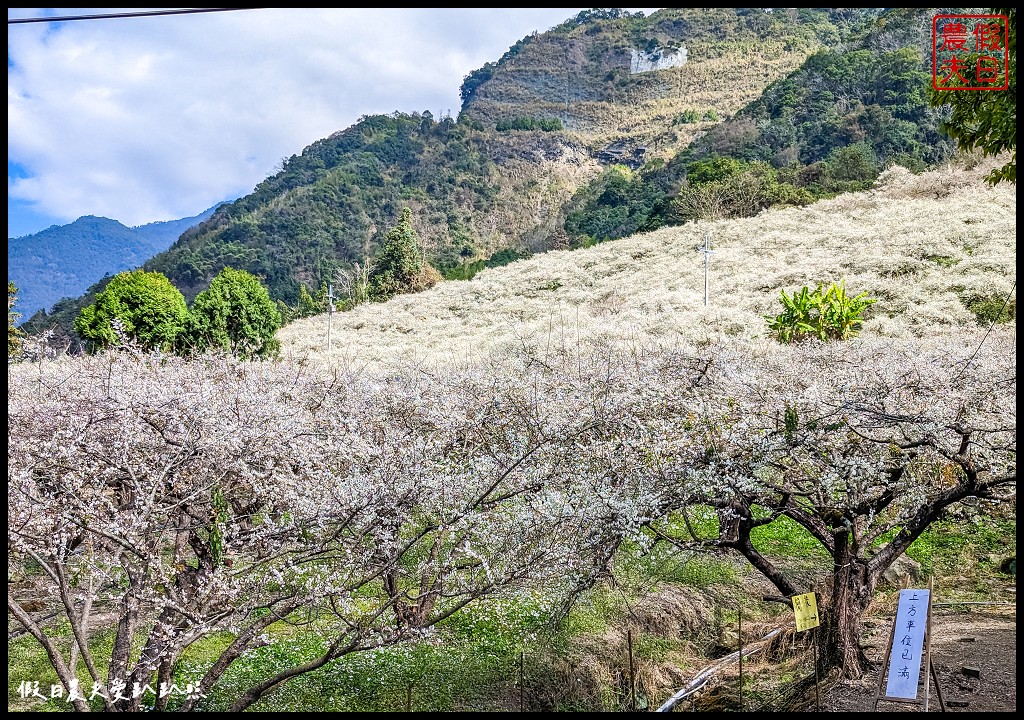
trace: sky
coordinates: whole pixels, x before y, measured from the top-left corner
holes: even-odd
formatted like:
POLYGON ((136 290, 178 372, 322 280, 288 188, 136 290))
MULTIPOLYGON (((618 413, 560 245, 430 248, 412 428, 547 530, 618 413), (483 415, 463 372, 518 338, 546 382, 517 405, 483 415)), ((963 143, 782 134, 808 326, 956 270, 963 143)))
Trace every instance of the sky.
MULTIPOLYGON (((161 16, 8 24, 8 237, 20 237, 91 214, 132 226, 193 216, 220 202, 244 196, 312 142, 349 127, 366 115, 431 111, 435 118, 459 115, 461 81, 471 71, 500 58, 515 42, 535 31, 544 32, 585 9, 520 8, 288 9, 274 8, 161 16)), ((104 14, 158 10, 154 8, 8 8, 8 19, 104 14)))

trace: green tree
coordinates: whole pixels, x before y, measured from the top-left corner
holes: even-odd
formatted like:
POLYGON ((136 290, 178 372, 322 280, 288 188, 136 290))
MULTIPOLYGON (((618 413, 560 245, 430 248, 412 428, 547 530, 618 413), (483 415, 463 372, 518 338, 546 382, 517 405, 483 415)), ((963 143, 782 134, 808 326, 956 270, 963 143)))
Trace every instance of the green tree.
POLYGON ((425 265, 415 229, 412 226, 410 209, 406 207, 398 224, 388 232, 382 245, 375 256, 369 276, 369 293, 371 300, 384 301, 397 294, 416 291, 424 288, 425 265))
POLYGON ((98 294, 94 303, 83 308, 74 323, 74 329, 92 351, 117 345, 122 341, 118 331, 148 350, 170 348, 184 327, 188 312, 184 297, 162 273, 138 269, 120 273, 112 278, 105 288, 98 294))
POLYGON ((743 171, 744 167, 742 162, 733 158, 716 155, 711 155, 705 158, 689 163, 686 169, 686 180, 692 184, 696 184, 724 180, 739 174, 743 171))
POLYGON ((280 346, 274 335, 282 323, 282 317, 266 288, 257 277, 246 271, 225 267, 211 282, 210 287, 197 295, 189 311, 185 330, 179 338, 178 349, 183 352, 202 352, 210 348, 217 348, 242 358, 267 357, 276 353, 280 346))
POLYGON ((826 161, 829 175, 835 180, 844 181, 857 181, 870 183, 880 174, 877 159, 869 144, 860 142, 843 147, 837 147, 829 155, 826 161))
POLYGON ((22 355, 22 331, 15 324, 22 314, 13 311, 13 309, 17 302, 17 293, 18 289, 14 283, 9 280, 8 287, 8 307, 9 325, 8 348, 8 360, 17 359, 22 355))
MULTIPOLYGON (((1009 19, 1007 48, 1008 56, 1006 71, 1008 76, 1008 87, 1003 90, 969 91, 943 90, 930 90, 930 99, 933 106, 951 106, 952 114, 942 127, 957 143, 960 148, 967 151, 981 150, 985 156, 992 156, 1012 150, 1011 159, 1001 167, 992 171, 986 180, 993 184, 1004 180, 1016 184, 1016 114, 1015 23, 1016 8, 1005 8, 992 8, 991 13, 1004 15, 1009 19)), ((978 85, 974 76, 977 56, 970 55, 964 63, 963 73, 969 84, 978 85)))
POLYGON ((328 289, 326 284, 322 284, 320 289, 315 296, 311 295, 303 283, 300 287, 299 300, 293 312, 293 318, 301 318, 316 315, 327 312, 329 303, 328 298, 328 289))

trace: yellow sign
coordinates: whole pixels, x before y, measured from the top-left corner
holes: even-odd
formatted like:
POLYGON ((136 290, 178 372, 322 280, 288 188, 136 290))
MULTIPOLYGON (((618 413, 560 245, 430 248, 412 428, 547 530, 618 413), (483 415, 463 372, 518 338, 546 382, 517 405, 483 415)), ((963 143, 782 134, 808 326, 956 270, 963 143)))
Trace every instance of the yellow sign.
POLYGON ((815 594, 813 592, 805 594, 792 596, 792 601, 795 614, 796 624, 796 630, 799 632, 818 626, 819 622, 815 594))

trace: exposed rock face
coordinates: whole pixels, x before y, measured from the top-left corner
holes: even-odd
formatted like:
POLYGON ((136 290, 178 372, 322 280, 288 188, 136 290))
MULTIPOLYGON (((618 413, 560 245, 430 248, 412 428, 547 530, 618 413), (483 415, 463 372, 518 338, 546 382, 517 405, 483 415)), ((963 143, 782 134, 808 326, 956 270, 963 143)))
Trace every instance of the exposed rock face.
POLYGON ((630 73, 634 74, 677 67, 687 63, 687 48, 683 47, 671 54, 664 54, 660 49, 650 53, 641 50, 633 49, 631 55, 630 73))
POLYGON ((643 146, 632 147, 626 141, 617 141, 601 150, 596 154, 596 158, 603 164, 623 164, 635 170, 642 166, 647 148, 643 146))

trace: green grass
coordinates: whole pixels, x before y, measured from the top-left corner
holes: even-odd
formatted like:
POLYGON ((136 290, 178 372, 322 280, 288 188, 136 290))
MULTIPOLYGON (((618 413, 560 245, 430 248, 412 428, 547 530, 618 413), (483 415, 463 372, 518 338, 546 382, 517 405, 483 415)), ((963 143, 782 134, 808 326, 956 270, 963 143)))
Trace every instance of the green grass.
POLYGON ((8 658, 8 683, 9 687, 8 700, 9 709, 41 711, 63 710, 67 707, 65 703, 50 701, 43 702, 37 698, 22 699, 19 695, 19 684, 24 681, 31 682, 38 681, 42 693, 48 696, 51 684, 59 683, 56 673, 52 668, 45 653, 34 638, 29 635, 25 635, 9 643, 8 658))
POLYGON ((751 539, 756 549, 764 555, 779 557, 810 557, 821 558, 828 557, 827 551, 809 532, 795 521, 786 516, 781 516, 769 524, 755 528, 751 533, 751 539))
MULTIPOLYGON (((37 711, 67 711, 72 707, 63 699, 50 699, 44 702, 35 698, 21 699, 18 689, 21 681, 38 681, 45 695, 49 695, 50 685, 60 685, 58 677, 41 645, 30 635, 26 634, 9 643, 9 708, 37 711)), ((113 629, 93 634, 89 640, 89 647, 98 672, 102 677, 106 677, 115 636, 113 629)), ((67 662, 72 642, 70 626, 66 620, 55 628, 48 628, 48 632, 53 638, 54 645, 67 662)), ((93 682, 84 663, 80 659, 77 673, 81 691, 87 699, 91 694, 93 682)), ((102 700, 96 696, 89 704, 93 710, 102 710, 102 700)), ((132 646, 135 653, 141 652, 142 634, 132 646)))
POLYGON ((998 572, 999 559, 1015 555, 1016 533, 1015 519, 993 517, 980 513, 966 520, 943 520, 932 524, 907 550, 907 555, 922 565, 922 573, 939 577, 956 576, 969 572, 981 576, 998 572))
POLYGON ((735 563, 713 557, 701 556, 696 556, 684 562, 679 563, 668 573, 664 574, 663 579, 667 581, 699 589, 705 589, 717 584, 734 584, 738 577, 735 563))
MULTIPOLYGON (((450 711, 465 707, 484 709, 491 688, 509 682, 517 670, 520 650, 533 651, 550 643, 547 633, 551 614, 538 596, 492 597, 447 619, 423 641, 352 654, 333 661, 316 671, 293 679, 252 706, 257 711, 292 711, 299 708, 320 712, 372 712, 403 711, 410 701, 413 710, 450 711)), ((278 625, 274 626, 272 644, 248 653, 233 665, 201 705, 201 710, 225 710, 244 688, 287 667, 312 659, 326 649, 325 630, 278 625)), ((199 675, 215 658, 219 649, 215 641, 208 641, 205 650, 182 660, 191 675, 199 675)))
MULTIPOLYGON (((409 702, 413 711, 493 710, 498 697, 514 695, 520 650, 526 654, 528 668, 542 672, 560 659, 571 661, 575 656, 574 641, 584 636, 596 637, 623 620, 641 593, 665 582, 703 590, 715 584, 741 588, 740 570, 734 561, 711 556, 674 553, 664 544, 647 550, 629 543, 615 565, 617 589, 601 586, 586 594, 561 623, 552 624, 550 610, 539 597, 521 596, 491 599, 449 618, 428 641, 344 657, 309 675, 296 678, 257 704, 256 711, 287 711, 302 707, 318 711, 403 711, 409 702)), ((1014 538, 1014 522, 979 516, 967 525, 951 521, 937 523, 911 547, 910 553, 926 570, 961 568, 967 557, 982 570, 992 570, 993 562, 977 558, 1007 550, 1007 538, 1014 538)), ((227 698, 233 685, 279 668, 282 662, 296 662, 309 656, 319 641, 299 640, 310 633, 296 633, 296 637, 250 655, 217 690, 227 698)), ((756 530, 754 541, 759 550, 773 556, 826 557, 822 546, 791 519, 783 517, 756 530)), ((679 648, 678 640, 637 633, 634 650, 639 659, 656 662, 679 648)), ((691 525, 700 536, 717 531, 717 521, 711 509, 698 509, 690 514, 691 525)), ((734 609, 721 608, 721 622, 735 624, 734 609)), ((226 703, 213 696, 203 709, 221 709, 226 703)), ((604 688, 601 697, 617 690, 604 688)))
MULTIPOLYGON (((623 611, 621 597, 601 589, 587 595, 562 623, 552 623, 551 609, 540 594, 489 598, 447 619, 423 641, 344 656, 314 672, 292 679, 253 706, 256 711, 293 711, 299 708, 322 712, 364 711, 368 712, 403 711, 411 697, 412 710, 449 711, 467 708, 488 710, 495 689, 508 688, 517 677, 520 651, 528 657, 567 651, 572 637, 602 630, 623 611)), ((204 711, 225 711, 244 689, 288 667, 311 660, 327 649, 328 626, 295 626, 277 622, 270 630, 271 644, 248 653, 234 663, 197 708, 204 711)), ((18 682, 37 679, 44 694, 59 681, 40 645, 29 635, 9 643, 9 710, 68 711, 65 701, 22 700, 18 695, 18 682)), ((230 633, 222 633, 199 640, 187 649, 175 667, 175 681, 180 687, 197 682, 232 640, 230 633)), ((91 644, 101 672, 105 674, 114 633, 97 633, 91 644)), ((92 686, 83 668, 80 678, 85 691, 92 686)), ((176 695, 169 706, 172 710, 184 700, 176 695)), ((57 638, 62 651, 67 652, 67 638, 57 638)))
MULTIPOLYGON (((822 545, 804 528, 787 516, 780 516, 771 523, 752 529, 751 538, 756 549, 763 554, 776 557, 827 557, 827 553, 822 545)), ((716 538, 720 532, 716 512, 708 506, 695 506, 687 511, 686 517, 696 537, 703 540, 716 538)), ((677 512, 668 517, 662 532, 685 542, 691 538, 682 514, 677 512)))
POLYGON ((674 639, 639 633, 634 643, 635 657, 642 659, 646 659, 654 661, 659 661, 666 656, 686 645, 684 641, 678 639, 674 639))
POLYGON ((447 270, 442 274, 446 280, 470 280, 478 273, 487 268, 495 268, 504 266, 521 259, 528 258, 530 254, 511 248, 507 248, 493 254, 487 259, 479 259, 461 264, 447 270))

